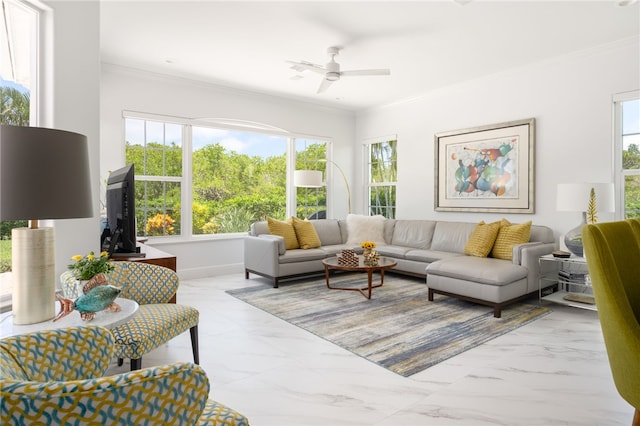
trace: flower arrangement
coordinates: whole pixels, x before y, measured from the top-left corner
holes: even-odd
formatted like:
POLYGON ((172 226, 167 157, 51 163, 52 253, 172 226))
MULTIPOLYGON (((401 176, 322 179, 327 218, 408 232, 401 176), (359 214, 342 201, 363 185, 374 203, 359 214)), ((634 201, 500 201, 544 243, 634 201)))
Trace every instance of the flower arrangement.
POLYGON ((375 242, 369 241, 365 241, 360 244, 361 248, 362 248, 366 250, 370 250, 374 248, 376 248, 376 246, 375 242))
POLYGON ((79 255, 75 255, 71 258, 75 263, 68 265, 68 268, 73 271, 74 276, 78 280, 89 280, 98 274, 111 272, 114 268, 109 259, 109 254, 105 251, 101 252, 99 256, 96 256, 92 250, 90 253, 85 256, 79 255))

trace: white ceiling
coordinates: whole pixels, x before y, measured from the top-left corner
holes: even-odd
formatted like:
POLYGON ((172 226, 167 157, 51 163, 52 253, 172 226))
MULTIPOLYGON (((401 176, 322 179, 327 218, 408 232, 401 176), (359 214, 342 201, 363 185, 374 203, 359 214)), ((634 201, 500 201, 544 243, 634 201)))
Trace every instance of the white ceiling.
POLYGON ((502 1, 474 0, 344 2, 340 1, 311 2, 307 1, 272 2, 220 1, 123 1, 103 0, 101 4, 101 50, 103 62, 194 79, 247 90, 355 110, 411 98, 449 85, 631 37, 640 37, 640 4, 621 7, 617 1, 502 1), (286 61, 306 61, 324 65, 327 60, 326 49, 330 46, 341 46, 343 50, 336 59, 343 69, 391 68, 391 76, 344 77, 323 93, 316 94, 322 76, 306 71, 302 79, 291 79, 297 74, 286 61))

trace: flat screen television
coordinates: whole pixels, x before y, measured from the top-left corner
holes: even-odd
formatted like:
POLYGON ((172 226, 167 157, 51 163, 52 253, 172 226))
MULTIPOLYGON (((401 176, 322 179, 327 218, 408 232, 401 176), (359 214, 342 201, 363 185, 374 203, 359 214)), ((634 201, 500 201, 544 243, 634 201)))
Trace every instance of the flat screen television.
POLYGON ((130 164, 120 169, 111 172, 107 181, 106 196, 106 204, 108 227, 108 237, 103 238, 102 247, 108 252, 110 256, 123 256, 140 253, 140 250, 136 243, 135 206, 134 164, 130 164))

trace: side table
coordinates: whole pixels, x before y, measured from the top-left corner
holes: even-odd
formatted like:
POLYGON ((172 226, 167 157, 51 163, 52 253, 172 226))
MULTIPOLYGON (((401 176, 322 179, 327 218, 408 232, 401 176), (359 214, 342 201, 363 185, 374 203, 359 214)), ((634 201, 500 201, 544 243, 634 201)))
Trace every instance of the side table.
POLYGON ((568 258, 555 257, 551 254, 539 257, 540 274, 539 281, 539 296, 540 300, 547 300, 552 302, 574 307, 590 310, 597 311, 588 272, 587 262, 585 258, 572 255, 568 258), (550 286, 557 287, 557 291, 548 290, 550 286))
MULTIPOLYGON (((119 304, 122 309, 118 312, 109 312, 105 311, 97 312, 95 318, 90 321, 83 321, 80 317, 79 312, 75 311, 55 322, 49 320, 38 323, 25 325, 14 325, 12 311, 6 312, 0 315, 0 337, 4 337, 38 331, 69 327, 74 326, 93 325, 102 326, 110 329, 118 326, 128 321, 137 313, 139 306, 137 302, 129 299, 118 298, 114 301, 119 304)), ((56 300, 56 315, 60 310, 60 302, 56 300)))

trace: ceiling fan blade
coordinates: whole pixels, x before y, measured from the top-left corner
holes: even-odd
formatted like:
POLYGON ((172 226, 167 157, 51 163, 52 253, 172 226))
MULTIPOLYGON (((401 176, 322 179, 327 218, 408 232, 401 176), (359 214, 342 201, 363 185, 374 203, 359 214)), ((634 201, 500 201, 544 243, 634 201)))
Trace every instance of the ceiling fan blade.
POLYGON ((303 62, 285 61, 293 65, 290 68, 298 72, 302 72, 307 70, 321 74, 325 74, 326 71, 322 66, 311 63, 303 62))
POLYGON ((323 92, 326 91, 333 82, 333 81, 328 80, 325 78, 323 78, 317 92, 318 94, 323 92))
POLYGON ((390 75, 390 69, 371 69, 369 70, 358 70, 342 71, 340 76, 379 76, 390 75))

